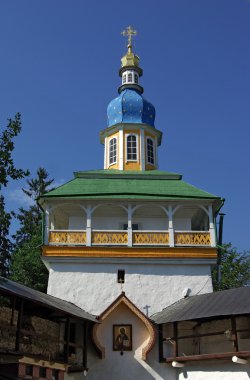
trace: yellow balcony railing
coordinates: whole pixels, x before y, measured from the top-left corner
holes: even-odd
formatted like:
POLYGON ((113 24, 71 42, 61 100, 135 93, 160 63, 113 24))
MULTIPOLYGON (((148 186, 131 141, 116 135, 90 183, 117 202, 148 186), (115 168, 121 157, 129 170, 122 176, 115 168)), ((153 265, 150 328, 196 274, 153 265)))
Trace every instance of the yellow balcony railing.
POLYGON ((158 231, 135 231, 137 232, 133 232, 133 245, 143 245, 141 246, 150 245, 169 245, 169 234, 168 232, 158 231))
MULTIPOLYGON (((168 231, 148 231, 142 230, 140 231, 133 231, 132 236, 132 246, 211 246, 210 232, 206 231, 174 231, 174 244, 171 245, 169 233, 168 231)), ((129 246, 128 231, 121 230, 92 230, 91 235, 91 240, 88 245, 99 246, 105 245, 122 246, 129 246)), ((49 233, 49 244, 54 245, 87 245, 87 236, 85 230, 51 230, 49 233)))
POLYGON ((174 244, 177 246, 195 246, 199 245, 200 246, 209 246, 211 245, 210 232, 192 231, 193 232, 187 231, 175 231, 174 238, 174 244))
POLYGON ((114 231, 110 231, 94 230, 96 231, 92 231, 91 240, 92 245, 127 245, 128 243, 128 236, 127 231, 119 230, 114 231))
POLYGON ((49 242, 50 244, 61 245, 86 245, 86 231, 79 231, 59 230, 54 230, 49 232, 49 242))

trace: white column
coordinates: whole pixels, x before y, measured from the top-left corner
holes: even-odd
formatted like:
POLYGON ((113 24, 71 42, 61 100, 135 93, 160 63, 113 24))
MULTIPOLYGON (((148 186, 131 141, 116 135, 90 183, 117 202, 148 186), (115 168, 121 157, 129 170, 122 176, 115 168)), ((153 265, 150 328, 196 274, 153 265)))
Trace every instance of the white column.
POLYGON ((133 243, 132 228, 132 206, 130 205, 128 205, 128 246, 131 247, 132 247, 133 243))
POLYGON ((155 161, 155 166, 157 170, 158 168, 158 148, 157 137, 155 137, 154 151, 155 161))
POLYGON ((118 151, 119 157, 119 170, 123 170, 124 168, 124 144, 123 133, 123 129, 120 129, 119 132, 119 147, 118 151))
POLYGON ((107 169, 107 145, 108 141, 107 137, 105 137, 104 146, 104 169, 107 169))
POLYGON ((86 233, 86 244, 87 246, 91 246, 91 232, 92 226, 91 228, 92 216, 92 210, 90 205, 88 205, 86 212, 87 210, 87 216, 86 233))
POLYGON ((141 128, 140 135, 140 150, 141 166, 141 170, 144 171, 145 169, 145 132, 143 128, 141 128))
POLYGON ((174 236, 173 219, 173 213, 172 206, 169 206, 168 209, 169 225, 169 241, 170 247, 174 247, 174 236))
POLYGON ((210 239, 212 248, 213 247, 217 246, 216 245, 215 229, 214 222, 212 206, 213 205, 209 205, 208 208, 209 223, 210 239))
POLYGON ((49 241, 49 229, 50 231, 49 224, 49 211, 48 206, 46 206, 45 213, 45 220, 44 237, 44 241, 45 245, 48 245, 49 241))

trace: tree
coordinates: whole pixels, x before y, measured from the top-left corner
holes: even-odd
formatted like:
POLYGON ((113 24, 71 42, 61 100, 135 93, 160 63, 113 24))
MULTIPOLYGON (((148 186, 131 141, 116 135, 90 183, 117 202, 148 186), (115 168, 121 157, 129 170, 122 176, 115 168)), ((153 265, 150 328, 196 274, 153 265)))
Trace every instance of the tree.
POLYGON ((22 178, 30 174, 28 170, 24 171, 21 169, 17 169, 14 164, 12 156, 12 153, 14 149, 14 143, 13 139, 21 132, 21 116, 18 112, 15 116, 14 120, 10 119, 8 120, 8 124, 6 128, 1 132, 0 137, 0 191, 2 186, 6 187, 6 186, 10 178, 14 180, 22 178))
POLYGON ((23 242, 22 246, 16 246, 15 250, 12 256, 11 265, 11 274, 10 278, 13 280, 23 284, 39 291, 46 292, 47 286, 48 276, 48 272, 43 263, 41 259, 41 245, 42 243, 41 234, 34 234, 29 241, 23 242))
POLYGON ((12 213, 7 213, 5 210, 5 203, 4 198, 1 194, 0 199, 0 275, 5 277, 8 275, 9 263, 10 258, 13 245, 9 238, 9 230, 11 221, 12 213))
POLYGON ((220 273, 221 281, 218 280, 218 266, 212 270, 212 275, 214 290, 224 290, 232 288, 240 287, 246 285, 250 280, 250 253, 248 252, 239 253, 236 248, 232 247, 232 243, 228 243, 223 245, 220 250, 220 273))
POLYGON ((27 211, 22 206, 19 210, 19 214, 16 216, 20 223, 20 227, 14 236, 13 236, 15 240, 17 245, 21 245, 26 242, 30 240, 33 236, 37 234, 41 236, 42 232, 42 213, 40 208, 37 203, 37 199, 46 192, 51 185, 55 179, 48 179, 49 173, 43 168, 38 168, 37 173, 37 177, 28 181, 27 179, 28 189, 22 189, 25 194, 31 199, 33 203, 27 211))
MULTIPOLYGON (((30 173, 27 170, 17 169, 14 164, 12 156, 12 153, 14 149, 14 143, 13 139, 21 132, 21 117, 18 112, 13 120, 9 118, 7 126, 0 134, 0 190, 4 187, 6 187, 10 179, 16 180, 24 177, 30 173)), ((9 262, 13 246, 9 236, 9 230, 12 216, 15 215, 11 212, 6 212, 5 207, 5 203, 4 196, 0 194, 0 276, 7 276, 9 272, 9 262)))
POLYGON ((42 213, 36 201, 43 194, 48 190, 54 180, 48 178, 48 172, 43 168, 39 168, 36 173, 37 175, 35 179, 27 180, 28 188, 22 191, 34 202, 28 209, 20 208, 17 217, 20 223, 20 227, 14 236, 15 242, 14 249, 11 260, 11 279, 15 281, 20 282, 35 289, 46 292, 48 276, 47 270, 41 260, 42 230, 42 213))

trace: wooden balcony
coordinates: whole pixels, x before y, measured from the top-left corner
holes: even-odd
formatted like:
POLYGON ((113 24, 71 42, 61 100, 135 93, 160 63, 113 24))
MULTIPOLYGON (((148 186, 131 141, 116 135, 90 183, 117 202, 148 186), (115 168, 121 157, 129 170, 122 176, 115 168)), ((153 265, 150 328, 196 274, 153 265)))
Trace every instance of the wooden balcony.
POLYGON ((82 246, 166 246, 189 247, 193 246, 208 247, 212 247, 210 231, 175 231, 172 239, 173 241, 171 245, 171 236, 169 231, 155 231, 143 230, 130 232, 122 230, 95 230, 89 231, 89 244, 88 242, 87 235, 88 235, 86 230, 49 230, 49 237, 48 241, 49 245, 82 246))

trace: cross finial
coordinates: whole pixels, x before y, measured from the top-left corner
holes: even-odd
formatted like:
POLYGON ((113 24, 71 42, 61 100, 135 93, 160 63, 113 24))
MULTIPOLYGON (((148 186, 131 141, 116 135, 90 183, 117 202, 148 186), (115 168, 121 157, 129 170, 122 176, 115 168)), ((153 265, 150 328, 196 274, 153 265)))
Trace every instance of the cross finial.
POLYGON ((129 25, 126 29, 121 32, 121 33, 123 36, 127 36, 128 38, 128 46, 131 46, 132 44, 132 36, 136 36, 137 35, 137 31, 135 30, 130 26, 129 25))
POLYGON ((121 291, 123 294, 123 285, 124 281, 120 278, 118 281, 118 282, 121 286, 121 291))

